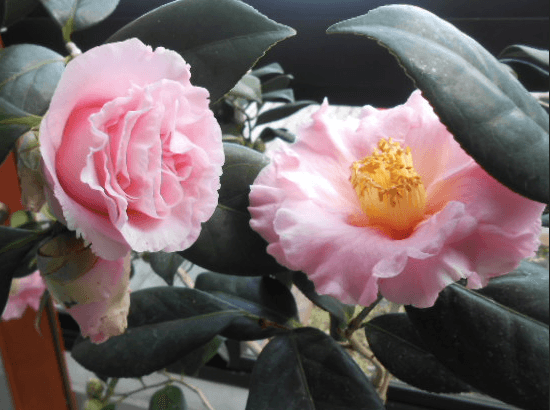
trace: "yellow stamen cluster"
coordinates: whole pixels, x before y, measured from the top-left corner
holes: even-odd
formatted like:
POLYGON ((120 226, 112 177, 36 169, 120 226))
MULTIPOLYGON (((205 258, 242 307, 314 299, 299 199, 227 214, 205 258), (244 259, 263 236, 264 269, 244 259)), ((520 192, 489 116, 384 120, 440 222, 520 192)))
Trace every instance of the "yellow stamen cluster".
POLYGON ((409 236, 419 222, 423 219, 426 200, 426 193, 421 178, 414 169, 411 151, 408 146, 405 151, 398 142, 393 142, 391 138, 389 140, 381 139, 378 144, 379 151, 375 150, 373 154, 353 163, 351 167, 351 175, 350 180, 358 196, 363 211, 369 219, 369 225, 378 227, 395 239, 401 239, 409 236))

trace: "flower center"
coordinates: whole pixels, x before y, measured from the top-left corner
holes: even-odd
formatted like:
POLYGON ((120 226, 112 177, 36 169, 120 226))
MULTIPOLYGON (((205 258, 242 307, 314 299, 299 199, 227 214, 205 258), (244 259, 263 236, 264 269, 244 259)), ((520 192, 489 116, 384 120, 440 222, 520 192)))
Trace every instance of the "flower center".
POLYGON ((369 225, 378 227, 395 239, 403 239, 410 235, 418 223, 423 219, 426 201, 426 194, 424 186, 414 167, 410 147, 404 149, 390 138, 389 140, 381 139, 378 144, 379 151, 375 150, 373 154, 353 163, 351 167, 351 175, 350 180, 357 194, 363 211, 369 219, 369 225))

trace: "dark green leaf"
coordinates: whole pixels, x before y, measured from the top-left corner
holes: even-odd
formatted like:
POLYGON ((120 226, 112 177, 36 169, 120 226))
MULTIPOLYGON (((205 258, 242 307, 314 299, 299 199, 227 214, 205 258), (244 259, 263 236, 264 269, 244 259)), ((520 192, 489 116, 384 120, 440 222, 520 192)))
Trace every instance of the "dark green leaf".
POLYGON ((196 376, 199 371, 211 358, 215 356, 224 339, 220 336, 216 336, 212 340, 187 354, 167 369, 168 371, 175 372, 180 372, 189 376, 196 376))
POLYGON ((1 272, 0 275, 0 317, 3 312, 6 306, 8 300, 11 283, 13 276, 10 272, 1 272))
POLYGON ((286 74, 284 75, 280 75, 270 79, 262 83, 261 87, 264 94, 269 92, 276 91, 288 88, 291 81, 294 77, 290 74, 286 74))
POLYGON ((111 377, 139 377, 164 368, 194 350, 204 345, 230 325, 232 321, 243 315, 237 310, 226 309, 211 296, 193 289, 166 287, 159 287, 132 292, 127 332, 98 345, 92 343, 88 340, 77 340, 72 350, 72 356, 83 366, 91 371, 111 377))
POLYGON ((314 101, 305 100, 301 100, 290 104, 286 104, 276 108, 265 111, 260 114, 257 119, 256 126, 258 125, 275 121, 285 118, 291 115, 312 104, 318 104, 314 101))
MULTIPOLYGON (((15 106, 28 114, 43 115, 47 110, 54 91, 64 69, 64 60, 61 55, 45 47, 29 44, 21 44, 8 47, 0 51, 0 98, 15 106)), ((18 115, 9 111, 11 107, 0 104, 0 109, 9 114, 18 115)))
POLYGON ((382 410, 384 407, 371 383, 350 356, 331 338, 319 330, 312 328, 302 328, 276 337, 265 347, 256 362, 251 378, 250 390, 246 410, 382 410))
POLYGON ((100 409, 102 410, 116 410, 116 405, 113 403, 110 403, 100 409))
POLYGON ((19 277, 28 274, 30 269, 29 264, 31 259, 35 256, 36 248, 47 234, 33 231, 2 226, 0 226, 0 311, 4 310, 7 300, 10 286, 12 278, 16 276, 19 277))
POLYGON ((289 88, 286 89, 278 90, 265 93, 262 96, 264 101, 279 102, 290 103, 294 103, 295 101, 294 91, 289 88))
POLYGON ((130 310, 128 317, 128 328, 124 334, 112 338, 102 344, 96 345, 87 340, 77 340, 72 350, 72 354, 76 361, 89 370, 102 375, 112 377, 139 377, 164 368, 208 343, 216 336, 220 335, 238 340, 254 340, 273 336, 282 331, 274 328, 263 328, 259 317, 232 303, 223 300, 213 295, 194 289, 163 286, 132 292, 130 310))
POLYGON ((266 251, 267 243, 262 237, 250 228, 249 222, 251 217, 248 211, 250 186, 260 171, 268 162, 267 157, 256 151, 236 144, 224 143, 225 156, 218 206, 210 220, 203 224, 199 238, 189 249, 178 253, 192 262, 209 270, 227 274, 252 276, 270 274, 285 270, 266 251))
POLYGON ((242 78, 228 94, 228 96, 234 96, 232 97, 243 98, 252 101, 262 102, 261 84, 259 79, 253 75, 247 74, 242 78))
POLYGON ((169 385, 159 390, 153 394, 150 400, 149 406, 149 410, 187 410, 187 405, 182 390, 178 387, 173 385, 169 385))
POLYGON ((262 141, 267 142, 274 140, 275 138, 279 138, 287 142, 291 143, 295 142, 296 138, 295 134, 291 133, 287 129, 283 128, 273 129, 275 128, 267 127, 262 130, 259 137, 262 141))
POLYGON ((292 319, 298 320, 298 314, 296 302, 292 294, 289 289, 277 280, 266 276, 260 277, 243 277, 206 272, 199 275, 195 283, 195 288, 212 294, 219 298, 243 309, 255 315, 283 325, 292 319))
POLYGON ((522 261, 518 268, 506 275, 494 278, 490 281, 488 286, 478 290, 477 292, 493 299, 497 302, 518 312, 548 325, 549 323, 549 274, 547 269, 535 263, 526 261, 522 261))
POLYGON ((317 306, 328 312, 341 322, 346 322, 350 320, 346 313, 347 307, 348 306, 343 304, 332 296, 326 295, 320 295, 315 292, 314 282, 310 281, 305 273, 301 272, 294 272, 294 283, 299 290, 310 300, 317 306))
POLYGON ((415 387, 432 392, 443 393, 457 393, 471 391, 471 387, 458 378, 449 370, 443 366, 427 348, 405 313, 398 313, 379 316, 368 322, 365 331, 371 349, 377 358, 395 377, 415 387))
POLYGON ((64 69, 63 57, 51 50, 40 46, 27 44, 9 46, 5 49, 0 50, 0 121, 0 163, 2 163, 12 148, 17 138, 27 131, 36 123, 37 117, 28 117, 32 114, 36 116, 44 114, 48 108, 53 93, 64 69), (26 123, 16 120, 26 117, 33 121, 26 123))
POLYGON ((548 77, 549 75, 549 51, 547 50, 539 49, 523 45, 512 45, 505 48, 498 56, 499 60, 504 63, 515 62, 526 64, 536 69, 548 77))
POLYGON ((544 214, 546 215, 542 215, 541 221, 542 219, 542 224, 544 227, 548 227, 549 225, 549 214, 544 214))
POLYGON ((176 274, 178 269, 184 261, 183 257, 176 253, 167 253, 162 251, 160 252, 156 252, 148 253, 146 258, 154 272, 164 279, 168 285, 173 286, 174 277, 176 274))
POLYGON ((73 21, 72 26, 74 31, 82 30, 92 26, 106 19, 117 7, 119 0, 40 0, 46 9, 62 29, 72 19, 73 21))
POLYGON ((549 335, 548 326, 509 307, 496 302, 491 299, 454 283, 443 290, 433 307, 425 309, 407 308, 407 314, 428 348, 442 364, 467 383, 482 392, 506 402, 527 409, 541 409, 548 406, 549 398, 549 335))
POLYGON ((279 63, 272 63, 265 66, 252 70, 250 73, 251 74, 261 78, 262 77, 270 75, 279 74, 284 74, 284 71, 282 67, 279 63))
POLYGON ((39 0, 2 0, 4 11, 3 18, 0 22, 3 27, 8 27, 12 25, 22 19, 27 15, 33 11, 39 4, 39 0))
POLYGON ((155 9, 124 27, 107 40, 109 42, 125 40, 136 36, 145 43, 154 47, 161 46, 179 52, 191 66, 193 84, 204 87, 209 90, 212 104, 233 88, 236 84, 266 51, 276 43, 295 34, 294 30, 269 19, 251 7, 237 0, 180 0, 155 9))
POLYGON ((463 148, 485 169, 495 178, 518 193, 540 202, 549 202, 549 158, 548 115, 517 80, 495 58, 476 42, 450 24, 421 8, 405 5, 392 5, 378 8, 365 15, 339 23, 329 28, 328 33, 350 33, 364 35, 374 39, 389 49, 432 105, 440 118, 463 148))

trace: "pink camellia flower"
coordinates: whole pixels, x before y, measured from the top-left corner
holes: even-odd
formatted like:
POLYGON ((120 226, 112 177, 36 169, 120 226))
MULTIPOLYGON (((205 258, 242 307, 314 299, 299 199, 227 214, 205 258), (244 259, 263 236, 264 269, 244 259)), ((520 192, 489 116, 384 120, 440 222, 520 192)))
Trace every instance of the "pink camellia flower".
POLYGON ((98 257, 79 239, 70 234, 62 234, 49 241, 40 248, 37 258, 38 266, 49 291, 56 300, 65 306, 66 310, 79 324, 83 337, 89 336, 92 343, 102 343, 111 337, 122 334, 126 330, 130 301, 129 279, 131 268, 130 253, 115 261, 107 260, 98 257))
POLYGON ((9 320, 21 318, 24 314, 28 306, 29 306, 37 312, 39 307, 41 297, 46 288, 38 270, 32 274, 25 277, 12 279, 12 282, 8 299, 7 304, 2 315, 3 320, 9 320))
POLYGON ((91 244, 93 252, 105 259, 116 260, 126 255, 131 248, 137 251, 177 251, 189 247, 199 235, 202 222, 208 220, 217 206, 219 179, 224 159, 221 130, 210 109, 208 90, 190 84, 190 68, 178 53, 160 47, 153 50, 135 38, 123 42, 107 44, 92 49, 77 57, 69 63, 56 89, 48 111, 40 126, 40 140, 44 172, 48 186, 46 193, 56 216, 91 244))
POLYGON ((390 301, 422 307, 432 306, 441 290, 456 280, 467 278, 469 288, 485 286, 489 278, 504 274, 514 269, 522 258, 532 255, 537 246, 544 205, 525 198, 511 191, 490 176, 466 154, 434 113, 430 105, 417 90, 403 106, 385 110, 364 107, 360 120, 337 121, 328 119, 326 102, 313 117, 313 123, 299 131, 296 144, 281 146, 270 152, 271 163, 262 170, 251 189, 250 200, 251 226, 269 242, 268 251, 281 264, 291 269, 304 271, 314 283, 318 292, 331 295, 348 304, 370 305, 380 293, 390 301))

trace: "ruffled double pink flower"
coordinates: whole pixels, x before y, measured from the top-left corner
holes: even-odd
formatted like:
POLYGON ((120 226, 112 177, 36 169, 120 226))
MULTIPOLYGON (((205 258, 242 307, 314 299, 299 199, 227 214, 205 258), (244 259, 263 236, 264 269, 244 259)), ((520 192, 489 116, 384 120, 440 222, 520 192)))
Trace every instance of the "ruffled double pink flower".
POLYGON ((191 246, 199 235, 202 223, 209 219, 217 206, 219 179, 224 158, 221 129, 209 107, 209 94, 206 89, 192 85, 190 67, 178 53, 159 47, 153 50, 135 38, 123 42, 107 44, 92 49, 77 57, 68 64, 53 96, 49 109, 40 126, 40 146, 49 201, 57 217, 86 240, 98 256, 110 260, 119 259, 132 249, 136 251, 179 251, 191 246))
POLYGON ((429 104, 417 90, 403 106, 385 110, 365 107, 359 120, 338 121, 327 118, 327 102, 313 117, 313 122, 299 131, 297 142, 268 151, 271 162, 259 175, 251 188, 250 200, 251 226, 269 242, 268 251, 281 264, 291 269, 305 272, 315 284, 319 293, 332 295, 345 303, 370 305, 379 293, 393 302, 421 307, 432 307, 441 289, 462 278, 467 279, 469 288, 483 287, 490 278, 504 274, 514 269, 521 259, 532 255, 539 243, 540 219, 544 206, 514 193, 491 177, 462 149, 438 118, 429 104))
POLYGON ((53 96, 49 109, 40 126, 40 146, 47 199, 55 216, 91 246, 91 250, 79 242, 66 252, 40 250, 47 253, 39 254, 40 268, 50 291, 78 322, 84 335, 99 343, 125 331, 129 304, 129 251, 178 251, 190 247, 199 236, 201 224, 210 218, 216 208, 224 155, 221 130, 210 108, 208 91, 191 83, 190 67, 178 53, 159 47, 154 50, 135 38, 123 42, 101 45, 78 56, 67 65, 53 96))

